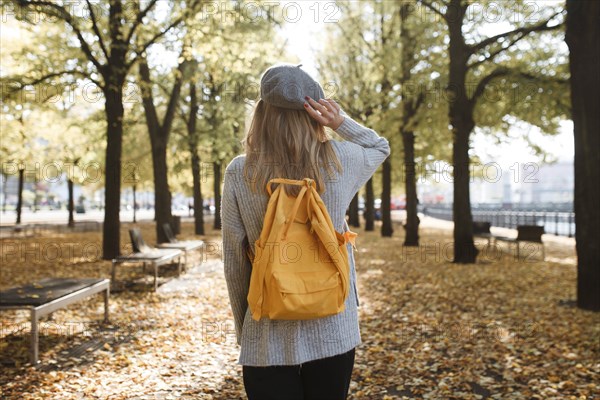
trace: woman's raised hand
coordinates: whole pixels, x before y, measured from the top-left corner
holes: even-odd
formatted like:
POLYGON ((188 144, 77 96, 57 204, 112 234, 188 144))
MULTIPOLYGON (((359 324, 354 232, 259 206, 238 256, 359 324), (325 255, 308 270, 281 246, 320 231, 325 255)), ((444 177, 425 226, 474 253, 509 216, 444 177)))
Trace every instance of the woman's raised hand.
POLYGON ((304 107, 311 117, 321 124, 334 130, 336 130, 344 122, 344 116, 340 115, 341 108, 333 99, 320 99, 318 102, 306 95, 305 100, 304 107))

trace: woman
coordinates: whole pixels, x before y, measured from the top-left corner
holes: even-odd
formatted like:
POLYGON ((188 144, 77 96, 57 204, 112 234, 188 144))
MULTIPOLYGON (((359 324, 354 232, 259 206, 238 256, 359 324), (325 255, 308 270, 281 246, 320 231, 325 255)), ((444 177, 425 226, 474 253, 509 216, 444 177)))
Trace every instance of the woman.
MULTIPOLYGON (((256 241, 260 234, 268 200, 265 185, 271 178, 280 177, 299 180, 306 177, 313 178, 337 232, 343 232, 346 210, 355 194, 370 178, 390 153, 389 142, 372 130, 360 125, 343 112, 335 101, 324 98, 322 87, 298 66, 283 64, 266 69, 261 79, 261 97, 255 107, 250 127, 243 141, 246 154, 235 157, 228 165, 225 172, 221 210, 223 241, 224 271, 233 314, 237 344, 242 345, 238 363, 242 365, 244 386, 250 400, 286 399, 346 399, 354 361, 354 348, 361 343, 357 309, 359 302, 356 290, 356 273, 351 244, 346 244, 349 253, 351 290, 346 300, 344 311, 332 316, 310 320, 271 320, 264 317, 259 321, 252 320, 247 300, 252 266, 246 254, 246 246, 256 241), (345 141, 331 140, 325 130, 326 126, 337 132, 345 141)), ((295 195, 300 187, 287 185, 283 189, 290 194, 295 195)))

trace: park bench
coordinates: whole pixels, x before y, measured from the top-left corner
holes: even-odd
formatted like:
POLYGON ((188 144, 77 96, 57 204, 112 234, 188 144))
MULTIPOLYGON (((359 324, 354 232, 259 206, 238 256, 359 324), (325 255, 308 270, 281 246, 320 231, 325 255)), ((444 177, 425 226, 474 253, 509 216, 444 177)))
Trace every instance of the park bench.
POLYGON ((473 224, 473 235, 477 237, 480 237, 487 238, 488 242, 488 245, 491 245, 491 242, 494 237, 491 232, 490 230, 491 226, 491 222, 474 221, 473 224))
POLYGON ((108 323, 109 315, 108 303, 110 292, 110 280, 103 278, 47 278, 34 283, 8 289, 0 293, 0 310, 19 309, 30 309, 31 332, 30 361, 33 365, 38 364, 38 351, 39 341, 38 320, 43 316, 51 314, 55 311, 94 294, 103 292, 104 298, 104 322, 108 323))
POLYGON ((517 237, 513 238, 501 236, 494 236, 495 241, 504 241, 510 244, 514 243, 516 247, 516 254, 518 259, 520 255, 520 242, 530 242, 537 243, 541 244, 542 254, 542 260, 545 260, 545 253, 544 244, 541 237, 544 233, 544 226, 530 225, 517 225, 517 237))
POLYGON ((37 235, 38 231, 35 225, 29 224, 18 224, 14 225, 8 225, 0 227, 0 238, 23 237, 31 237, 37 235))
POLYGON ((185 272, 188 261, 188 253, 195 250, 203 247, 204 243, 202 240, 188 241, 181 241, 177 240, 173 232, 169 223, 165 223, 162 227, 168 242, 159 244, 157 247, 161 248, 165 248, 178 249, 184 251, 184 270, 185 272))
POLYGON ((154 274, 154 291, 156 291, 158 286, 157 280, 158 276, 158 270, 160 266, 171 263, 177 258, 177 275, 179 276, 181 272, 181 259, 182 251, 178 249, 164 249, 152 248, 146 244, 142 237, 139 228, 133 228, 129 230, 130 239, 132 244, 133 253, 119 256, 112 260, 112 268, 111 277, 113 282, 116 282, 116 270, 118 265, 129 263, 142 263, 144 272, 147 265, 152 265, 154 274))

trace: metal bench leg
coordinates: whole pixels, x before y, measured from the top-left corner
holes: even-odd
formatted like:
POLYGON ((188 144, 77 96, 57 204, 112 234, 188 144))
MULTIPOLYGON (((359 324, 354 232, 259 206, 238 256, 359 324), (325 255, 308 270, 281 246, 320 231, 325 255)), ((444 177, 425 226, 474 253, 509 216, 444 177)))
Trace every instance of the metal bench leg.
POLYGON ((104 323, 108 323, 109 321, 109 304, 110 288, 108 288, 103 292, 104 302, 104 323))
POLYGON ((38 349, 39 343, 38 320, 38 316, 36 310, 31 310, 31 332, 30 355, 30 361, 32 365, 36 365, 38 362, 38 349))
POLYGON ((113 262, 112 266, 111 277, 111 281, 114 283, 116 280, 116 263, 113 262))
POLYGON ((157 284, 158 268, 157 264, 155 262, 153 263, 154 269, 154 291, 157 291, 157 284))
POLYGON ((517 261, 520 261, 520 248, 518 240, 517 242, 515 242, 516 247, 517 261))
POLYGON ((545 247, 543 243, 541 244, 542 250, 542 261, 545 261, 545 247))

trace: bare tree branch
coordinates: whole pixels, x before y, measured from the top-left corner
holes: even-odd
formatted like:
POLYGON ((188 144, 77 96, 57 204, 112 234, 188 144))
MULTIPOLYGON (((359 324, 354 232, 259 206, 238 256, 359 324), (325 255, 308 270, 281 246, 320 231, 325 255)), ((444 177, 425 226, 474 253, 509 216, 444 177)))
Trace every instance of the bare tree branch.
POLYGON ((20 7, 25 8, 31 7, 40 9, 45 14, 49 16, 54 16, 67 23, 72 28, 80 42, 81 48, 88 59, 97 69, 102 74, 104 74, 104 68, 94 56, 88 43, 84 39, 81 31, 77 25, 72 15, 62 6, 50 1, 45 1, 17 0, 17 3, 20 7))
POLYGON ((419 110, 419 108, 423 105, 425 98, 425 93, 422 91, 420 91, 418 96, 415 100, 413 104, 413 108, 415 111, 415 112, 419 110))
POLYGON ((126 64, 125 69, 129 70, 134 63, 142 56, 147 49, 149 47, 153 44, 160 38, 173 28, 178 25, 182 22, 184 18, 180 17, 171 23, 165 30, 160 32, 155 35, 147 42, 140 48, 134 51, 135 57, 126 64))
POLYGON ((154 103, 154 98, 152 92, 152 83, 150 75, 150 70, 145 57, 141 57, 138 67, 141 80, 140 85, 141 88, 142 102, 144 106, 144 110, 149 128, 155 128, 148 131, 152 137, 158 133, 155 129, 160 129, 161 125, 158 117, 154 103))
MULTIPOLYGON (((447 18, 446 14, 436 7, 430 2, 425 0, 419 0, 420 3, 424 6, 432 11, 436 14, 441 17, 445 20, 447 20, 447 18)), ((448 4, 444 2, 443 2, 447 7, 448 5, 448 4)))
POLYGON ((482 64, 487 61, 492 60, 498 55, 503 52, 507 50, 519 41, 528 35, 524 33, 520 33, 516 38, 512 39, 506 47, 499 43, 499 47, 488 55, 479 60, 467 65, 467 69, 471 69, 476 67, 482 64))
MULTIPOLYGON (((371 42, 367 41, 362 31, 358 32, 358 33, 363 42, 371 52, 375 52, 373 46, 371 42)), ((345 39, 349 42, 351 42, 351 37, 348 33, 346 29, 344 28, 343 24, 339 24, 337 25, 345 39)))
MULTIPOLYGON (((472 97, 471 97, 470 102, 471 108, 475 105, 477 101, 483 94, 487 86, 495 79, 504 76, 508 76, 516 78, 521 78, 535 83, 539 85, 548 84, 553 84, 564 85, 566 90, 568 90, 569 84, 569 80, 551 76, 535 75, 528 72, 521 71, 504 67, 499 67, 480 80, 476 87, 472 97)), ((561 103, 562 108, 569 109, 570 105, 561 103)))
POLYGON ((147 7, 143 10, 137 15, 136 20, 130 30, 127 36, 126 43, 130 43, 131 39, 133 36, 136 30, 139 26, 142 23, 143 19, 154 6, 156 4, 158 0, 151 0, 147 7))
POLYGON ((473 53, 483 49, 488 46, 498 42, 501 39, 506 38, 513 35, 520 35, 524 37, 530 33, 534 32, 547 31, 558 29, 563 23, 552 26, 549 26, 548 23, 557 16, 562 13, 562 11, 554 14, 549 18, 537 24, 518 28, 511 31, 506 32, 487 38, 478 43, 468 46, 472 54, 473 53))
POLYGON ((97 20, 91 4, 89 0, 86 0, 87 5, 90 12, 91 22, 92 20, 92 26, 93 30, 98 37, 99 39, 99 43, 104 55, 108 61, 109 57, 109 54, 106 47, 105 46, 102 36, 98 27, 97 20))
POLYGON ((471 104, 474 105, 478 99, 484 93, 485 89, 490 82, 499 77, 508 75, 511 71, 505 67, 498 67, 491 72, 480 80, 477 85, 471 98, 470 99, 471 104))
POLYGON ((187 6, 189 6, 184 12, 182 16, 176 19, 163 30, 156 34, 140 48, 133 50, 136 55, 130 62, 128 62, 125 67, 128 71, 131 67, 147 49, 149 47, 153 44, 157 42, 158 39, 165 35, 172 29, 180 24, 188 17, 190 12, 196 9, 201 2, 200 0, 194 0, 187 6))
POLYGON ((515 74, 528 80, 539 83, 555 83, 563 85, 567 85, 570 83, 569 79, 565 79, 559 78, 552 76, 544 76, 536 75, 526 72, 522 72, 520 71, 515 74))
POLYGON ((184 71, 188 63, 186 59, 183 62, 179 64, 177 68, 177 72, 175 78, 175 82, 173 86, 170 94, 166 112, 163 120, 163 124, 162 128, 166 131, 169 132, 173 123, 175 113, 179 102, 181 90, 184 80, 184 71))
POLYGON ((49 79, 65 75, 68 71, 61 71, 59 72, 55 72, 42 76, 44 77, 37 78, 28 82, 23 81, 18 79, 12 79, 9 77, 2 78, 2 83, 5 84, 10 82, 13 83, 17 83, 20 87, 14 87, 9 89, 6 93, 12 94, 18 92, 22 90, 27 86, 35 86, 40 84, 49 79))
POLYGON ((36 86, 41 84, 45 82, 50 79, 59 77, 67 75, 71 75, 80 76, 91 81, 95 84, 100 88, 103 88, 103 85, 99 82, 93 79, 87 74, 82 71, 76 70, 65 70, 61 71, 45 74, 44 76, 27 81, 17 79, 13 79, 9 77, 2 78, 1 82, 3 84, 11 82, 17 83, 19 87, 12 88, 7 91, 8 95, 16 93, 22 90, 27 86, 36 86))

